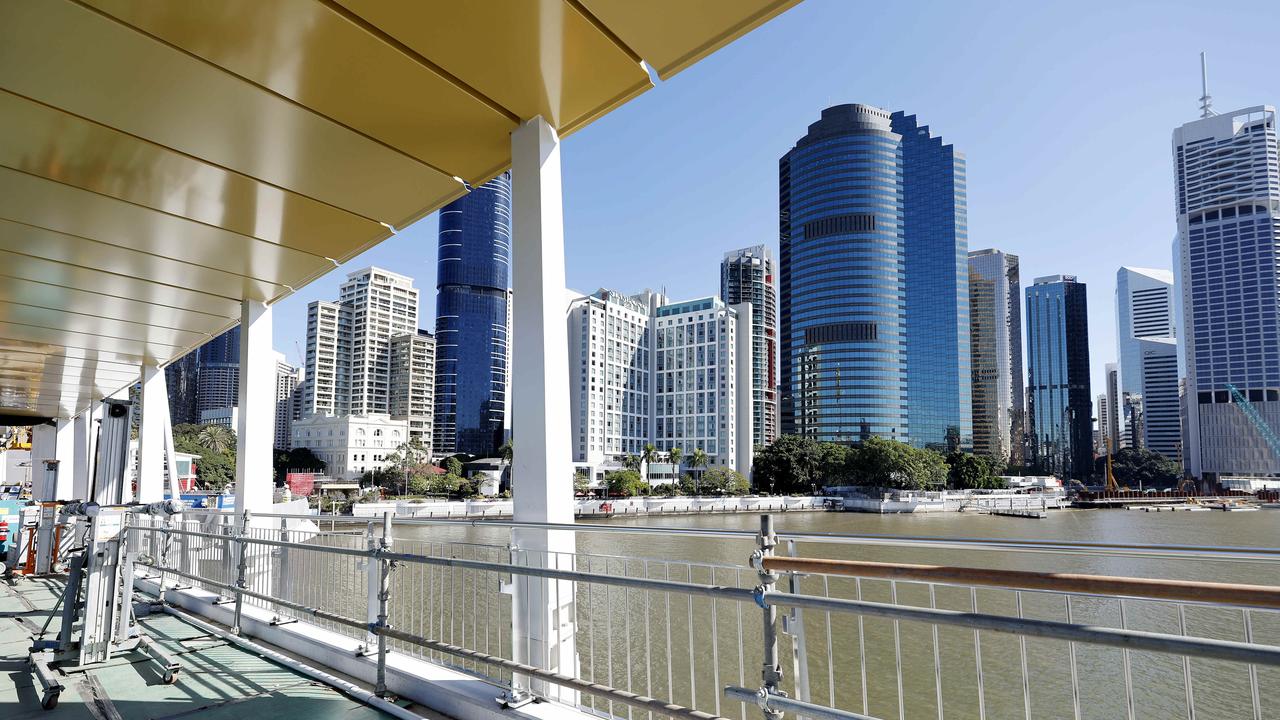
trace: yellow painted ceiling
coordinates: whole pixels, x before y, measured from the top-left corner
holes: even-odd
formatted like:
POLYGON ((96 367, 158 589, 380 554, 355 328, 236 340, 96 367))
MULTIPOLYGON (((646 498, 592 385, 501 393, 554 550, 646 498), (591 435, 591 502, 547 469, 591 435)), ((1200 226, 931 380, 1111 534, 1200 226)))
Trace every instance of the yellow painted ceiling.
POLYGON ((133 382, 142 363, 165 365, 237 322, 241 299, 275 301, 441 206, 510 166, 509 133, 523 120, 542 115, 565 136, 651 87, 642 59, 664 79, 800 1, 796 0, 234 0, 0 0, 0 413, 65 418, 133 382))

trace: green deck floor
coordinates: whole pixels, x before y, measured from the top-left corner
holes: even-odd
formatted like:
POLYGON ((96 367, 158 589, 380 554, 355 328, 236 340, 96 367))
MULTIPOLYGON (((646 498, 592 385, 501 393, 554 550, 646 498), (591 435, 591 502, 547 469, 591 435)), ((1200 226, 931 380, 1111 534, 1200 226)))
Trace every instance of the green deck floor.
MULTIPOLYGON (((56 604, 61 585, 55 581, 18 579, 13 585, 0 582, 0 719, 145 720, 167 718, 201 720, 260 718, 267 720, 378 720, 387 716, 305 676, 210 635, 176 617, 160 613, 139 619, 148 636, 178 658, 182 668, 176 685, 164 685, 156 665, 141 653, 130 653, 82 671, 73 666, 59 669, 65 689, 56 708, 46 712, 40 708, 41 689, 26 665, 33 629, 43 624, 56 604)), ((56 638, 58 619, 53 619, 47 639, 56 638)))

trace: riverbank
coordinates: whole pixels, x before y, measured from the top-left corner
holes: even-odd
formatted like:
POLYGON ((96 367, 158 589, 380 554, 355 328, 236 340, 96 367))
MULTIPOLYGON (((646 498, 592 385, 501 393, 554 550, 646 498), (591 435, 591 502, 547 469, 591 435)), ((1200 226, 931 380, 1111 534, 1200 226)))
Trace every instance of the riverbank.
MULTIPOLYGON (((799 496, 745 496, 741 497, 652 497, 575 500, 574 515, 580 518, 602 518, 620 516, 822 511, 829 509, 830 502, 839 502, 838 498, 799 496)), ((357 503, 352 506, 352 516, 361 518, 380 517, 390 511, 397 517, 448 518, 511 518, 513 511, 513 501, 508 499, 452 501, 393 501, 357 503)))

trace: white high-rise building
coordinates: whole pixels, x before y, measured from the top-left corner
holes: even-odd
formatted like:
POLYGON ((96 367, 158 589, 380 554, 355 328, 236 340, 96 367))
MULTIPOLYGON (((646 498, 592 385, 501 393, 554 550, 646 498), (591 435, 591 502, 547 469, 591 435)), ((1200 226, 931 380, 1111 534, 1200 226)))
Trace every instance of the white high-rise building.
POLYGON ((391 338, 390 369, 390 414, 393 419, 407 421, 409 438, 421 441, 430 456, 432 449, 432 432, 434 385, 435 339, 429 332, 419 329, 416 333, 399 335, 391 338))
POLYGON ((410 437, 420 438, 430 447, 434 374, 434 340, 418 328, 419 293, 411 278, 373 266, 350 274, 340 288, 338 302, 315 301, 309 304, 305 377, 301 416, 393 416, 408 425, 410 437))
POLYGON ((714 296, 676 304, 649 290, 633 297, 603 289, 590 296, 573 296, 567 317, 570 360, 571 412, 575 462, 595 469, 619 466, 626 455, 639 455, 650 442, 662 453, 680 447, 686 462, 696 448, 708 454, 708 467, 730 467, 748 476, 752 460, 751 316, 749 303, 728 306, 714 296))
POLYGON ((1109 447, 1112 452, 1128 446, 1122 431, 1123 426, 1120 419, 1123 414, 1122 406, 1123 396, 1120 385, 1119 367, 1117 363, 1106 363, 1104 367, 1104 373, 1107 408, 1107 422, 1104 435, 1104 450, 1109 447))
POLYGON ((777 268, 772 254, 767 246, 760 245, 727 252, 721 264, 721 299, 725 304, 750 303, 752 308, 752 352, 751 356, 753 429, 751 441, 756 446, 768 445, 776 439, 778 434, 778 413, 777 392, 779 377, 777 369, 778 345, 777 268))
POLYGON ((1174 289, 1174 279, 1172 271, 1144 268, 1122 267, 1117 272, 1116 301, 1119 365, 1119 390, 1121 397, 1138 396, 1142 397, 1141 428, 1132 427, 1128 421, 1131 411, 1122 418, 1121 432, 1128 445, 1150 449, 1170 458, 1176 458, 1181 443, 1179 418, 1174 289))
POLYGON ((299 390, 300 370, 287 362, 283 354, 276 352, 276 359, 274 448, 286 450, 292 448, 291 429, 292 423, 295 418, 295 393, 299 390))
POLYGON ((1186 375, 1186 445, 1183 449, 1183 465, 1191 474, 1212 481, 1228 476, 1280 475, 1280 458, 1269 446, 1266 436, 1280 426, 1280 264, 1276 249, 1280 244, 1280 147, 1277 143, 1275 107, 1257 106, 1215 115, 1206 102, 1201 119, 1186 123, 1173 131, 1172 143, 1175 177, 1180 315, 1184 323, 1179 338, 1186 375), (1264 427, 1255 426, 1234 400, 1231 386, 1247 399, 1262 417, 1264 427))

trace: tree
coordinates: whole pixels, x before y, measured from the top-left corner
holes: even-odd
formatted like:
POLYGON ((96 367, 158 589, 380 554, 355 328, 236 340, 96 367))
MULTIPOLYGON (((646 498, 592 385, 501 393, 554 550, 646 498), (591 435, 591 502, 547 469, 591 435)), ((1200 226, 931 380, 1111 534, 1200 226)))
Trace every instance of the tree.
POLYGON ((624 469, 632 470, 638 473, 641 467, 641 459, 637 456, 633 454, 628 454, 621 460, 624 469))
POLYGON ((646 479, 648 482, 649 490, 652 491, 652 463, 656 461, 659 457, 655 446, 651 443, 646 443, 643 448, 641 459, 644 464, 646 479))
POLYGON ((954 451, 945 458, 948 466, 948 485, 955 489, 998 489, 1004 485, 998 476, 1003 467, 1003 463, 988 457, 954 451))
POLYGON ((604 481, 610 495, 626 497, 642 494, 645 486, 643 480, 638 472, 631 470, 612 471, 605 475, 604 481))
POLYGON ((203 489, 216 492, 220 492, 235 481, 236 468, 234 455, 206 451, 196 463, 196 472, 198 481, 203 489))
POLYGON ((849 454, 848 467, 849 476, 855 484, 872 487, 894 489, 921 489, 943 485, 947 479, 948 467, 942 456, 935 451, 915 448, 905 443, 873 436, 849 454))
POLYGON ((839 485, 847 482, 847 470, 848 458, 853 449, 844 444, 832 442, 820 442, 818 446, 820 455, 819 464, 819 481, 825 485, 839 485))
POLYGON ((749 484, 745 476, 729 468, 716 467, 707 471, 700 482, 702 492, 711 494, 734 495, 745 495, 749 490, 749 484))
MULTIPOLYGON (((1177 463, 1154 451, 1138 448, 1124 448, 1112 454, 1112 472, 1120 484, 1135 489, 1176 487, 1181 478, 1181 472, 1177 463)), ((1105 476, 1106 455, 1095 459, 1095 473, 1100 476, 1105 476)))
POLYGON ((754 464, 754 472, 757 488, 772 493, 813 492, 818 482, 821 457, 821 451, 817 442, 811 439, 795 435, 783 435, 757 453, 754 464))
POLYGON ((707 454, 702 448, 699 447, 694 449, 690 456, 689 465, 698 472, 695 478, 695 493, 699 491, 699 486, 703 471, 708 464, 709 458, 707 454))
POLYGON ((199 445, 206 449, 219 454, 234 453, 236 449, 236 435, 231 429, 220 425, 208 424, 203 425, 196 439, 199 445))
POLYGON ((587 494, 591 491, 589 472, 579 467, 575 472, 573 482, 575 494, 587 494))
POLYGON ((461 476, 463 472, 463 466, 461 460, 455 456, 452 456, 445 459, 442 466, 446 471, 446 473, 457 476, 461 476))

